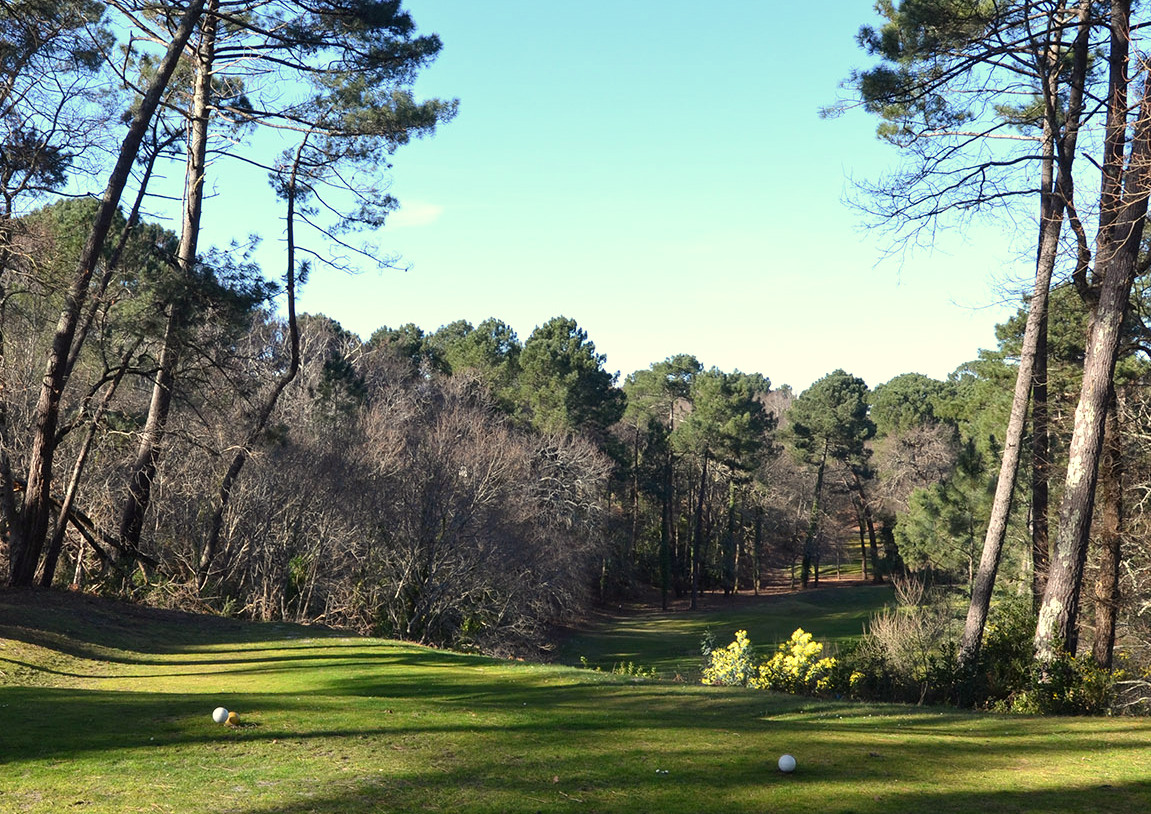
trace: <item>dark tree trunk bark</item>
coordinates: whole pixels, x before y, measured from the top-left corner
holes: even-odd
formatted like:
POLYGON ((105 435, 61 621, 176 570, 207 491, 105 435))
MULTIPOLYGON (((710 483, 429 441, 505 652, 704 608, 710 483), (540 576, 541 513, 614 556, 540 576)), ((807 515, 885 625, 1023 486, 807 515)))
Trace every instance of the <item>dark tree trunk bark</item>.
POLYGON ((815 566, 815 584, 818 585, 818 569, 816 553, 816 543, 821 505, 821 496, 828 452, 826 444, 817 471, 817 476, 812 506, 802 554, 801 573, 801 584, 804 589, 808 587, 812 577, 813 565, 815 566))
POLYGON ((59 510, 59 520, 48 543, 39 580, 41 587, 51 587, 59 558, 62 553, 67 524, 64 520, 70 513, 76 496, 91 446, 103 416, 128 369, 131 358, 138 346, 138 341, 126 353, 108 386, 97 408, 91 417, 59 510))
POLYGON ((1104 449, 1100 472, 1102 501, 1099 534, 1099 555, 1098 572, 1095 587, 1095 632, 1092 652, 1097 665, 1110 669, 1113 661, 1117 616, 1120 601, 1119 578, 1122 532, 1124 517, 1123 504, 1124 470, 1122 458, 1122 443, 1117 401, 1113 392, 1106 420, 1104 449))
POLYGON ((660 582, 661 608, 666 611, 669 606, 669 596, 671 589, 672 556, 670 533, 670 507, 665 498, 661 511, 660 540, 660 582))
POLYGON ((883 577, 879 567, 878 544, 873 512, 865 491, 864 483, 858 471, 852 466, 853 486, 858 498, 857 510, 860 515, 860 529, 863 569, 863 577, 866 581, 868 575, 867 564, 867 550, 863 546, 865 529, 870 547, 871 557, 871 578, 873 582, 878 584, 883 582, 883 577))
POLYGON ((629 575, 631 574, 635 553, 638 543, 640 520, 640 495, 639 482, 640 442, 640 429, 636 426, 633 447, 631 490, 631 520, 628 543, 628 550, 625 557, 629 575))
POLYGON ((863 579, 867 580, 867 554, 866 525, 862 508, 858 501, 855 506, 856 510, 859 539, 861 551, 861 562, 863 579))
POLYGON ((150 504, 152 487, 160 458, 161 446, 172 402, 178 353, 173 334, 177 330, 175 314, 170 312, 166 327, 165 337, 147 416, 122 509, 119 531, 122 548, 131 551, 139 549, 145 515, 150 504))
POLYGON ((703 529, 703 517, 705 501, 708 460, 708 456, 705 450, 702 461, 699 489, 695 513, 694 526, 691 571, 691 589, 690 610, 696 610, 698 606, 698 597, 700 588, 703 529))
POLYGON ((872 572, 871 581, 876 584, 883 584, 883 575, 879 565, 878 541, 874 517, 870 507, 866 507, 864 516, 867 528, 872 561, 871 564, 872 572))
POLYGON ((762 533, 763 527, 763 509, 761 505, 757 505, 755 512, 754 547, 754 562, 753 566, 754 572, 753 585, 754 595, 759 596, 762 585, 762 553, 763 537, 762 533))
POLYGON ((665 460, 663 477, 664 481, 661 498, 660 551, 660 576, 661 606, 663 610, 668 610, 669 592, 671 587, 672 569, 672 543, 671 534, 673 519, 671 495, 674 475, 672 458, 669 451, 665 460))
POLYGON ((738 550, 736 534, 736 486, 733 480, 728 483, 728 495, 726 525, 724 533, 723 556, 723 579, 725 596, 738 592, 738 583, 737 579, 738 567, 738 550))
POLYGON ((1031 491, 1032 499, 1032 596, 1033 608, 1037 611, 1045 587, 1049 560, 1049 507, 1050 449, 1048 398, 1047 333, 1047 317, 1045 313, 1040 330, 1033 375, 1032 394, 1032 475, 1031 491))

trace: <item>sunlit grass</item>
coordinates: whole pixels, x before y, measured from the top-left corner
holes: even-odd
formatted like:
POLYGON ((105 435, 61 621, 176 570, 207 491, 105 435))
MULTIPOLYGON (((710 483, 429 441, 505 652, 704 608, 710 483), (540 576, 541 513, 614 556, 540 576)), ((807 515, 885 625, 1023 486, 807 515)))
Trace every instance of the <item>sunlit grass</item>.
MULTIPOLYGON (((288 626, 252 626, 218 620, 119 618, 104 605, 55 600, 47 619, 26 603, 36 596, 0 595, 0 812, 237 812, 241 814, 445 811, 476 812, 884 812, 1134 812, 1151 807, 1151 772, 1146 768, 1151 732, 1141 720, 1008 718, 935 710, 823 701, 688 684, 644 681, 578 669, 499 661, 288 626), (213 723, 209 713, 219 704, 239 712, 242 724, 234 729, 213 723), (774 763, 783 751, 796 755, 800 766, 794 775, 779 774, 774 763)), ((828 598, 834 616, 848 611, 845 597, 828 598)))
POLYGON ((654 669, 664 678, 698 679, 701 667, 700 644, 709 631, 718 647, 732 642, 736 630, 746 630, 754 646, 769 650, 787 640, 798 627, 811 632, 817 640, 834 647, 859 638, 870 615, 894 600, 892 590, 888 585, 850 587, 829 587, 750 600, 746 595, 727 603, 721 598, 709 600, 707 612, 640 610, 600 620, 590 628, 566 638, 559 659, 566 664, 588 664, 609 672, 616 665, 629 663, 654 669))

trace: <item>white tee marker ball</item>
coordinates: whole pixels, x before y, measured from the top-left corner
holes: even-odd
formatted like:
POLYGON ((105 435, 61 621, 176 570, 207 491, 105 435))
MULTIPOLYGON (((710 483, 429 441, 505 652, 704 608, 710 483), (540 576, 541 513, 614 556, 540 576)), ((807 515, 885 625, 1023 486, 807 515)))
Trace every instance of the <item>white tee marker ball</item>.
POLYGON ((212 717, 215 722, 221 724, 225 723, 228 719, 229 711, 223 707, 218 707, 212 712, 212 717))
POLYGON ((790 773, 794 771, 797 765, 794 757, 789 754, 783 754, 778 761, 778 767, 781 772, 790 773))

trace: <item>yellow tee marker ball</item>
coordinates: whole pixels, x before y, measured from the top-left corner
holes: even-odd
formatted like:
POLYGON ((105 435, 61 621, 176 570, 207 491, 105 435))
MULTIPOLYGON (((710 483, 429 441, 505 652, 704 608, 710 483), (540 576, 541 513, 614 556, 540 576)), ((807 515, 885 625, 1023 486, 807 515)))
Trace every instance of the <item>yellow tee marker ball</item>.
POLYGON ((239 717, 237 713, 231 710, 227 715, 226 724, 230 726, 235 726, 239 725, 239 717))

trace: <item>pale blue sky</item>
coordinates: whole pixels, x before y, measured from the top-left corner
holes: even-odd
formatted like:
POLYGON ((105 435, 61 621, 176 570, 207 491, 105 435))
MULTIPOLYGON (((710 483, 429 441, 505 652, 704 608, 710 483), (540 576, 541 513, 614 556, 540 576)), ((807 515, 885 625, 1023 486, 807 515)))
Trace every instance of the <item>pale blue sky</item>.
POLYGON ((895 153, 874 140, 874 122, 860 113, 822 121, 817 111, 837 98, 839 81, 867 62, 852 36, 874 14, 869 0, 797 3, 769 0, 550 2, 543 0, 409 0, 407 4, 422 31, 439 33, 445 50, 416 86, 422 95, 460 98, 460 114, 433 137, 396 152, 392 191, 404 206, 378 238, 384 249, 401 255, 411 270, 346 276, 328 270, 316 273, 302 294, 302 309, 325 313, 366 338, 376 327, 414 322, 429 331, 461 317, 475 324, 492 315, 510 323, 525 340, 535 326, 560 313, 576 319, 607 359, 607 369, 626 374, 677 353, 694 353, 705 366, 754 371, 801 391, 821 375, 841 367, 875 386, 903 372, 920 372, 940 378, 994 342, 993 325, 1008 316, 999 284, 1031 273, 1011 258, 1006 236, 992 231, 947 236, 949 249, 880 262, 882 239, 860 228, 860 216, 842 203, 851 177, 874 177, 895 161, 895 153))

